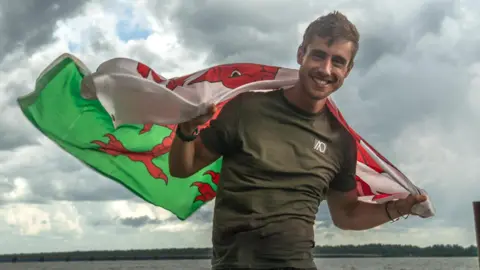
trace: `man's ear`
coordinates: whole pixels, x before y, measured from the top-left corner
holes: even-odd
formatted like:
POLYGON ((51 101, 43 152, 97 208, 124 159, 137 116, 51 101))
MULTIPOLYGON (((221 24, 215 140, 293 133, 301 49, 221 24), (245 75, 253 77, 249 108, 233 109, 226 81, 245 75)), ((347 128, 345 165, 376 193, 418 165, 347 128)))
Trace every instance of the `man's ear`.
POLYGON ((298 47, 297 52, 297 63, 300 65, 302 65, 303 61, 304 55, 305 50, 303 44, 302 44, 298 47))

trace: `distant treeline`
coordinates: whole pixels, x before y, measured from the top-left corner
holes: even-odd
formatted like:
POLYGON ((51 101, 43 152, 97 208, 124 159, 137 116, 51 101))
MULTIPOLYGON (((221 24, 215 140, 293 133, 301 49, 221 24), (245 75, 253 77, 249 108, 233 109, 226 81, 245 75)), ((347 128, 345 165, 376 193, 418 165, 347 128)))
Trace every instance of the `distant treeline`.
MULTIPOLYGON (((84 261, 127 260, 142 260, 205 259, 211 258, 211 248, 180 248, 177 249, 125 250, 97 251, 83 251, 61 252, 26 254, 16 254, 0 255, 0 262, 57 261, 84 261)), ((409 245, 397 245, 370 244, 366 245, 316 246, 314 252, 317 257, 470 257, 477 256, 477 247, 471 246, 466 248, 458 245, 436 245, 422 248, 417 246, 409 245)))

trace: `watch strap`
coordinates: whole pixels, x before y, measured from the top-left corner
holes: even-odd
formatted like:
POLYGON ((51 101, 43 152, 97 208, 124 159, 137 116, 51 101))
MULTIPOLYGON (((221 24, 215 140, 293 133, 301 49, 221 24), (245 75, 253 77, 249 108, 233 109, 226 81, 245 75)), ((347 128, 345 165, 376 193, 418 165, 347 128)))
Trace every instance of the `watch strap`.
POLYGON ((188 135, 184 134, 181 129, 179 125, 177 125, 176 132, 176 136, 181 140, 185 142, 190 142, 194 140, 195 140, 198 135, 198 128, 196 128, 192 134, 188 135))

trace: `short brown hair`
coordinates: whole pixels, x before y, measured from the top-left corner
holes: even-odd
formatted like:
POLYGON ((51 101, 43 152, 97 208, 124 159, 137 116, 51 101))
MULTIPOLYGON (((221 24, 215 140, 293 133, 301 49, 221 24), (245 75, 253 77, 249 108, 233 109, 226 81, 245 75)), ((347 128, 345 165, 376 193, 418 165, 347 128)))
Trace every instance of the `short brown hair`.
POLYGON ((311 22, 304 32, 302 44, 303 49, 305 50, 307 46, 315 36, 331 38, 331 43, 339 39, 343 39, 349 41, 353 43, 352 57, 350 63, 352 64, 359 47, 359 42, 360 36, 358 31, 355 25, 349 21, 347 17, 338 11, 335 11, 323 16, 322 16, 311 22))

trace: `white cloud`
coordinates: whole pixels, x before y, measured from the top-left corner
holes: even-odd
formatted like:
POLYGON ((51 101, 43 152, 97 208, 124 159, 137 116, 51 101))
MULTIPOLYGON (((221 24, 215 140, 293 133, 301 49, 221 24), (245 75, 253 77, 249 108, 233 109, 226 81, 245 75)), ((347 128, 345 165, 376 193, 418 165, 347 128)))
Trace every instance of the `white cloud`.
POLYGON ((67 234, 70 236, 74 236, 83 233, 83 229, 80 227, 78 214, 72 203, 56 203, 58 204, 40 207, 36 205, 18 204, 7 205, 1 208, 2 214, 5 218, 6 224, 10 225, 10 228, 14 228, 14 233, 16 232, 21 236, 37 235, 43 233, 52 233, 60 235, 67 234))

